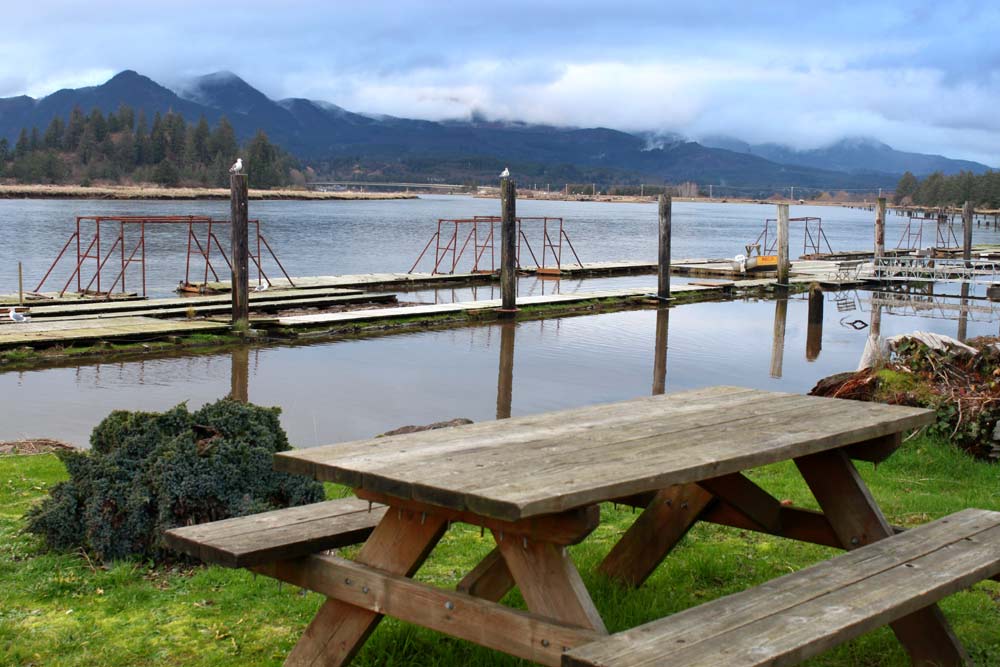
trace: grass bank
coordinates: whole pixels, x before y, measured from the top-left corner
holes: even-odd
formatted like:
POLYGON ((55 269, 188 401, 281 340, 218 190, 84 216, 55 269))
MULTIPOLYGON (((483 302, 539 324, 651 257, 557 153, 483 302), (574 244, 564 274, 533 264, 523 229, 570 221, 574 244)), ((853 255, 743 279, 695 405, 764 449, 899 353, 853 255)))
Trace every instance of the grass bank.
MULTIPOLYGON (((46 554, 37 539, 21 533, 23 513, 67 474, 56 456, 0 456, 0 644, 0 665, 71 667, 145 665, 278 666, 321 603, 321 597, 244 572, 215 567, 155 568, 140 562, 121 562, 105 568, 78 554, 46 554)), ((632 511, 605 506, 601 528, 571 552, 610 630, 617 631, 749 587, 831 556, 834 550, 706 524, 694 529, 640 591, 622 590, 596 573, 597 565, 632 519, 632 511)), ((891 522, 910 527, 969 506, 1000 510, 1000 467, 977 462, 942 442, 920 437, 876 469, 867 463, 858 465, 891 522)), ((382 623, 354 664, 366 666, 512 666, 526 663, 390 619, 382 623)), ((941 606, 978 665, 1000 665, 1000 583, 986 582, 946 600, 941 606)), ((475 529, 454 525, 417 577, 424 581, 451 588, 493 545, 475 529)), ((889 630, 883 629, 805 664, 815 667, 899 667, 910 664, 889 630)), ((751 477, 780 498, 815 507, 791 463, 756 470, 751 477)), ((330 485, 330 496, 343 495, 347 490, 330 485)), ((523 607, 515 591, 506 601, 523 607)))

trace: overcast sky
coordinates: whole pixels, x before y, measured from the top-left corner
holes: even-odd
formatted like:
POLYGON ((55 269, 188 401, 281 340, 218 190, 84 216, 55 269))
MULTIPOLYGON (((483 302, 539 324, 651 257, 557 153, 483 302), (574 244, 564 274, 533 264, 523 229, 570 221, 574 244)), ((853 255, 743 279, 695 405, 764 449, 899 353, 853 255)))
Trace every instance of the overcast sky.
POLYGON ((497 4, 472 2, 286 1, 127 3, 36 0, 4 4, 4 36, 0 43, 0 96, 28 94, 38 98, 59 88, 99 84, 121 69, 134 69, 168 86, 216 70, 232 70, 273 98, 306 97, 333 102, 351 110, 432 119, 464 117, 475 111, 490 117, 568 125, 679 132, 693 138, 722 133, 753 142, 771 141, 812 148, 848 136, 876 137, 899 149, 937 153, 1000 165, 1000 2, 716 2, 712 0, 625 2, 578 0, 562 3, 513 0, 497 4))

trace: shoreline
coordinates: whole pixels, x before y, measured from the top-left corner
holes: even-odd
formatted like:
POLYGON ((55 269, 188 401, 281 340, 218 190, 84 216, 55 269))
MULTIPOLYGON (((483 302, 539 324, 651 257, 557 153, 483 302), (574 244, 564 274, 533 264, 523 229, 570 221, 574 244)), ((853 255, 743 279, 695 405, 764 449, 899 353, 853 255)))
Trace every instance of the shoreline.
MULTIPOLYGON (((66 185, 0 185, 0 199, 81 199, 104 200, 160 200, 165 201, 202 200, 209 201, 230 199, 230 190, 222 188, 167 188, 155 186, 90 186, 66 185)), ((284 188, 272 190, 250 189, 249 200, 293 200, 316 201, 385 200, 412 199, 419 198, 416 194, 400 192, 380 193, 346 191, 338 192, 322 192, 284 188)))

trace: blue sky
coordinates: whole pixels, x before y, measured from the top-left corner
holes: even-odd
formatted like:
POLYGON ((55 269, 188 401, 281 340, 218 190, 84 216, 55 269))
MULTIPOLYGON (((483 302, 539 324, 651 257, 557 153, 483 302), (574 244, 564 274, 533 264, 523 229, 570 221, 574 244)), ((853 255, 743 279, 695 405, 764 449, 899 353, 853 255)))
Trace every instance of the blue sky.
POLYGON ((1000 163, 1000 3, 974 2, 671 2, 548 2, 513 0, 504 3, 311 1, 215 3, 174 0, 168 3, 39 1, 5 6, 4 40, 0 41, 0 95, 44 95, 60 88, 101 83, 119 70, 132 68, 169 86, 215 70, 232 70, 273 98, 298 96, 329 101, 352 110, 433 119, 464 117, 475 111, 491 118, 682 133, 693 138, 724 133, 753 142, 773 141, 805 148, 820 146, 846 136, 873 136, 897 148, 1000 163))

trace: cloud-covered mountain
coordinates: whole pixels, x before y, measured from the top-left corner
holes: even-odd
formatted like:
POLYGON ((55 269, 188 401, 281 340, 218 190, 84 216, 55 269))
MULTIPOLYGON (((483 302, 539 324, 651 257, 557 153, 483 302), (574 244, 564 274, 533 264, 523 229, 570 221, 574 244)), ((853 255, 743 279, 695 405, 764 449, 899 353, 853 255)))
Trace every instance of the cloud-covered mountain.
POLYGON ((965 170, 981 174, 990 168, 986 165, 972 161, 952 159, 942 156, 899 151, 875 139, 858 137, 846 138, 824 147, 806 150, 800 150, 773 143, 752 145, 730 137, 709 137, 701 140, 704 145, 758 156, 779 163, 861 174, 867 172, 880 172, 898 174, 909 171, 918 176, 923 176, 938 171, 948 174, 955 174, 965 170))
POLYGON ((570 128, 512 122, 493 122, 480 118, 438 122, 355 113, 327 102, 295 98, 274 101, 231 72, 219 72, 188 81, 172 90, 128 69, 99 86, 62 90, 37 100, 26 96, 0 99, 0 135, 13 141, 22 128, 38 127, 42 132, 55 115, 66 118, 75 105, 88 112, 94 107, 110 113, 124 103, 151 116, 173 110, 193 122, 203 115, 212 124, 225 115, 243 140, 262 128, 270 138, 307 162, 322 163, 353 157, 368 163, 417 162, 430 178, 438 174, 437 165, 465 158, 524 164, 572 167, 577 173, 604 174, 608 180, 685 181, 765 188, 789 186, 831 188, 890 187, 905 169, 921 174, 936 169, 955 171, 962 168, 983 171, 986 166, 943 158, 895 151, 881 143, 845 141, 825 149, 798 152, 778 146, 752 146, 724 139, 699 144, 675 135, 634 134, 606 128, 570 128))

